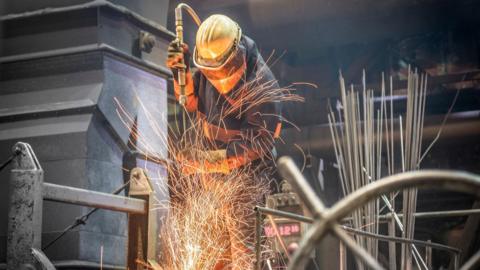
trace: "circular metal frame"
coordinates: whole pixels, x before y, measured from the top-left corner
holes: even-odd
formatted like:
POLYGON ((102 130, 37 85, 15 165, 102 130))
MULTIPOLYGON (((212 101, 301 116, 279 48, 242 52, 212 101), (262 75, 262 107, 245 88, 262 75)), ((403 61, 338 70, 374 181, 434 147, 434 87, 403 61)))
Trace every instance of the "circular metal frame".
MULTIPOLYGON (((314 218, 314 224, 306 233, 302 239, 299 248, 292 258, 288 266, 288 270, 300 269, 304 267, 309 257, 316 244, 322 240, 329 231, 340 239, 351 250, 354 255, 372 269, 383 269, 378 262, 343 231, 339 229, 339 221, 369 201, 387 193, 401 189, 414 187, 419 188, 430 188, 448 190, 473 194, 480 197, 480 176, 465 172, 448 171, 438 170, 427 170, 410 172, 393 175, 383 178, 361 188, 350 194, 338 202, 332 208, 326 208, 316 195, 294 163, 292 159, 287 157, 281 157, 278 162, 279 170, 282 176, 288 180, 302 199, 305 205, 310 211, 314 218)), ((480 261, 480 256, 473 256, 462 268, 462 270, 470 269, 469 265, 476 265, 477 261, 480 261)))

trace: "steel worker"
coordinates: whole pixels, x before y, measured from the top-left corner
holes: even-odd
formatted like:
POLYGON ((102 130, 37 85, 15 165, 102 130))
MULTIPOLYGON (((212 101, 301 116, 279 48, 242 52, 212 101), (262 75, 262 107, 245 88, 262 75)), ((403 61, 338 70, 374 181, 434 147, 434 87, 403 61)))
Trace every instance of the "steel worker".
POLYGON ((180 61, 184 59, 186 66, 186 84, 185 91, 186 99, 185 108, 190 112, 196 112, 202 122, 203 133, 213 145, 204 154, 209 172, 227 173, 233 169, 246 165, 253 166, 271 158, 274 145, 274 139, 279 136, 281 127, 280 114, 280 104, 266 98, 263 94, 270 89, 278 88, 278 83, 259 52, 254 41, 243 34, 238 24, 228 17, 223 15, 212 15, 201 24, 196 35, 196 45, 193 51, 193 63, 197 69, 194 73, 190 69, 190 53, 186 44, 179 45, 177 41, 171 42, 168 49, 167 65, 172 71, 174 75, 174 82, 175 94, 178 100, 180 93, 177 75, 180 61))

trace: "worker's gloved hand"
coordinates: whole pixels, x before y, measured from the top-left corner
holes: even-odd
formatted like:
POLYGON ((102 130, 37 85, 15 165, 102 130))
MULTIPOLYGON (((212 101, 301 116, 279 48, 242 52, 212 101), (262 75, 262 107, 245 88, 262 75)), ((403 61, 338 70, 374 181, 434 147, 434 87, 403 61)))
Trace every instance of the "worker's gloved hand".
POLYGON ((204 150, 192 148, 188 148, 181 151, 177 154, 177 159, 181 161, 190 160, 190 161, 203 162, 215 163, 227 159, 227 154, 226 149, 214 150, 204 150))
POLYGON ((204 151, 203 150, 191 147, 191 148, 184 149, 179 151, 176 155, 176 157, 179 162, 183 162, 192 161, 199 162, 204 160, 204 151))
POLYGON ((228 174, 230 171, 230 165, 227 159, 227 154, 225 149, 219 150, 203 150, 190 148, 180 151, 177 155, 177 159, 182 165, 182 173, 189 175, 196 173, 219 173, 228 174))
POLYGON ((205 160, 204 162, 189 161, 182 164, 181 170, 182 174, 186 175, 201 174, 211 174, 213 173, 228 174, 232 171, 227 160, 224 160, 213 163, 211 163, 205 160))
POLYGON ((204 154, 204 160, 208 161, 210 163, 214 163, 222 161, 227 159, 227 153, 225 149, 220 149, 222 150, 217 150, 205 151, 204 154))
POLYGON ((175 39, 169 44, 167 54, 167 61, 166 65, 171 69, 175 79, 177 79, 176 76, 178 76, 178 69, 184 67, 188 72, 189 70, 190 54, 189 49, 187 44, 183 43, 180 46, 178 40, 175 39), (184 62, 184 66, 181 62, 183 58, 184 62))

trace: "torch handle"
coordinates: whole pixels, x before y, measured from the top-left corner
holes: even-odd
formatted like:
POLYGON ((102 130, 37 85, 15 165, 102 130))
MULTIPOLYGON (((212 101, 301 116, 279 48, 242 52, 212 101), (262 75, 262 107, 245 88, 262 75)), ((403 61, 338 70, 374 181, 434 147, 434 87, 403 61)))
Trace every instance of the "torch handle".
MULTIPOLYGON (((186 80, 186 69, 185 60, 183 57, 180 61, 180 68, 178 68, 178 83, 180 90, 179 103, 183 106, 185 106, 186 100, 185 90, 186 80)), ((183 26, 182 9, 179 5, 179 7, 175 8, 175 17, 176 35, 176 39, 178 43, 179 49, 180 47, 183 51, 183 26)))

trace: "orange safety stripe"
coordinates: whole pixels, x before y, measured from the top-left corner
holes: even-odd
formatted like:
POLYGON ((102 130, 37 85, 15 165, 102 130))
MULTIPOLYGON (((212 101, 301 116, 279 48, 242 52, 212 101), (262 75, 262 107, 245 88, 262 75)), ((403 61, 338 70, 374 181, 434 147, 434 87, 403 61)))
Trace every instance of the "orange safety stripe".
POLYGON ((282 122, 278 122, 280 123, 277 123, 277 125, 275 129, 274 136, 273 136, 275 139, 280 137, 280 135, 282 127, 282 122))

